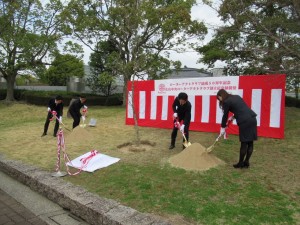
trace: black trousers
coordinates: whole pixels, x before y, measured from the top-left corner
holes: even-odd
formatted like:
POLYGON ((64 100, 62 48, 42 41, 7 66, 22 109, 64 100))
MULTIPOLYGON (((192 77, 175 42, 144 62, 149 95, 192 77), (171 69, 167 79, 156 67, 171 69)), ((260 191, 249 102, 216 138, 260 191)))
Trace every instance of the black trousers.
MULTIPOLYGON (((53 116, 51 112, 48 112, 48 113, 44 126, 44 134, 47 134, 48 128, 51 121, 50 120, 53 116)), ((55 120, 54 133, 53 135, 56 136, 57 133, 59 128, 59 121, 55 118, 52 119, 55 120)))
MULTIPOLYGON (((179 127, 178 129, 175 125, 176 120, 174 120, 174 125, 173 130, 171 136, 171 145, 175 145, 177 135, 179 127)), ((188 125, 185 125, 184 129, 184 133, 187 140, 188 142, 189 138, 189 125, 191 124, 186 124, 188 125)), ((184 138, 183 137, 183 142, 185 142, 184 138)))
POLYGON ((70 115, 72 116, 73 120, 73 129, 79 125, 80 123, 80 118, 81 116, 77 114, 70 111, 70 115))

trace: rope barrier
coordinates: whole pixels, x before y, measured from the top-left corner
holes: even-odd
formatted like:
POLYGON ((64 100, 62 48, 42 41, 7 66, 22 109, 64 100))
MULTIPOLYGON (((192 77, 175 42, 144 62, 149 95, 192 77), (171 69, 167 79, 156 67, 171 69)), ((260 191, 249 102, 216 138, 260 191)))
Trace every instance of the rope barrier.
POLYGON ((65 165, 67 170, 67 173, 72 176, 76 175, 82 172, 82 171, 88 164, 91 159, 99 153, 95 150, 91 150, 90 155, 79 160, 83 163, 82 164, 80 168, 78 168, 78 171, 74 173, 71 173, 69 168, 68 163, 72 165, 73 167, 73 165, 66 152, 66 149, 64 137, 62 128, 60 128, 60 129, 57 136, 57 155, 56 172, 59 172, 60 170, 60 159, 61 151, 63 152, 64 156, 65 165))

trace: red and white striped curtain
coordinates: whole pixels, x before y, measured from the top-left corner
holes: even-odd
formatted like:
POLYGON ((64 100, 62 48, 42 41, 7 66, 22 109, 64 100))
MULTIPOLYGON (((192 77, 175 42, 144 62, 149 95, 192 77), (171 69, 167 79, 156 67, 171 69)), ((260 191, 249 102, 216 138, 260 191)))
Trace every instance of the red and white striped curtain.
MULTIPOLYGON (((219 107, 216 97, 217 91, 222 88, 233 94, 237 94, 241 96, 252 110, 256 112, 258 125, 258 135, 263 137, 284 138, 285 95, 285 87, 286 75, 258 75, 254 76, 224 77, 214 77, 160 80, 140 81, 128 82, 127 102, 126 113, 126 125, 134 125, 132 102, 134 104, 139 126, 144 126, 162 128, 173 128, 173 117, 172 104, 175 97, 181 92, 186 92, 188 95, 188 99, 191 103, 192 107, 192 114, 190 130, 208 132, 219 132, 221 120, 223 113, 219 107)), ((228 129, 228 134, 238 134, 238 128, 235 122, 228 129)))

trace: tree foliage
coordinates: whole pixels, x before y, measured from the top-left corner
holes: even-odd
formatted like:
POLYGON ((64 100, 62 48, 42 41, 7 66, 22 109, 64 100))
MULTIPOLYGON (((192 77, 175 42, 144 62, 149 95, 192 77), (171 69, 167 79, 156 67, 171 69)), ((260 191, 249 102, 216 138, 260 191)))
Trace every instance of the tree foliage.
POLYGON ((56 43, 62 36, 62 32, 60 30, 60 23, 58 19, 58 16, 62 8, 60 1, 56 0, 52 1, 44 7, 38 0, 16 0, 12 1, 0 0, 0 20, 1 24, 0 33, 0 71, 6 80, 7 82, 7 95, 6 100, 10 101, 14 100, 13 93, 15 80, 18 73, 23 70, 35 68, 42 64, 42 61, 48 53, 57 48, 56 43))
POLYGON ((124 93, 126 93, 126 83, 134 77, 141 77, 146 74, 157 79, 157 72, 166 69, 173 64, 162 53, 166 50, 171 50, 183 45, 189 38, 197 36, 200 40, 206 32, 206 28, 203 23, 191 20, 190 12, 195 0, 167 0, 107 0, 103 1, 93 0, 87 1, 75 0, 71 0, 65 13, 66 19, 75 36, 93 50, 95 51, 94 43, 98 43, 109 38, 114 44, 118 50, 118 57, 116 58, 115 69, 119 75, 123 75, 125 86, 124 93))
MULTIPOLYGON (((203 23, 191 20, 190 10, 196 0, 106 0, 102 1, 94 0, 83 1, 79 0, 71 0, 65 14, 69 26, 73 31, 74 35, 94 51, 94 43, 98 43, 109 38, 114 44, 118 50, 115 58, 114 69, 117 74, 122 75, 124 79, 123 104, 126 104, 127 90, 127 82, 139 78, 144 78, 146 74, 150 78, 158 76, 158 71, 162 71, 161 76, 172 63, 167 57, 162 55, 164 51, 182 47, 187 43, 188 39, 196 35, 201 39, 206 32, 206 28, 203 23)), ((136 144, 140 143, 139 133, 137 121, 137 117, 134 104, 132 104, 133 114, 135 123, 136 137, 136 144)), ((134 85, 132 85, 132 99, 134 96, 134 85)))
POLYGON ((115 80, 118 75, 117 71, 115 68, 119 57, 118 50, 112 41, 108 40, 106 41, 102 41, 98 43, 96 47, 95 52, 91 54, 89 64, 91 73, 89 77, 87 77, 87 83, 94 93, 98 92, 102 93, 106 96, 111 96, 112 92, 116 87, 115 85, 116 81, 115 80))
POLYGON ((58 53, 57 53, 55 58, 51 64, 51 65, 46 71, 42 80, 46 81, 50 86, 66 86, 68 82, 70 77, 77 77, 81 78, 84 77, 84 65, 83 61, 72 55, 68 54, 63 55, 58 53))
MULTIPOLYGON (((300 72, 299 61, 300 63, 300 5, 298 0, 268 0, 264 1, 252 0, 222 0, 220 6, 217 11, 225 25, 218 29, 213 39, 205 46, 198 48, 198 51, 203 55, 202 62, 212 67, 217 60, 223 61, 229 64, 234 64, 239 65, 239 70, 244 74, 272 74, 285 73, 289 79, 297 80, 294 76, 299 76, 300 72)), ((206 3, 211 5, 211 1, 205 1, 206 3)))
MULTIPOLYGON (((51 55, 58 51, 58 45, 69 32, 62 19, 62 14, 64 7, 60 0, 55 0, 47 1, 47 4, 43 4, 38 0, 16 0, 12 1, 4 0, 0 0, 0 72, 7 81, 7 92, 6 101, 13 101, 14 99, 13 94, 16 77, 21 71, 28 70, 40 72, 46 64, 50 64, 51 55)), ((83 51, 81 50, 78 44, 74 44, 70 41, 64 44, 64 50, 76 54, 83 51)))

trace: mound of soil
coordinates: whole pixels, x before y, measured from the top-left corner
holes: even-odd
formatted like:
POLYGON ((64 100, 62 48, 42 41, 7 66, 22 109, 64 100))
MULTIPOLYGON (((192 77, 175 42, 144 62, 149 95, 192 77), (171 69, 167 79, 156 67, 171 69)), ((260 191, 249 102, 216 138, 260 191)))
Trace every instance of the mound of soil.
POLYGON ((76 126, 70 133, 65 136, 65 139, 67 143, 77 143, 90 140, 94 137, 93 136, 87 129, 88 128, 82 128, 84 127, 76 126))
POLYGON ((220 165, 224 165, 225 163, 221 160, 210 153, 207 153, 205 147, 198 143, 193 143, 193 144, 178 154, 170 158, 169 161, 170 162, 172 166, 182 168, 186 170, 204 171, 217 166, 220 165))

